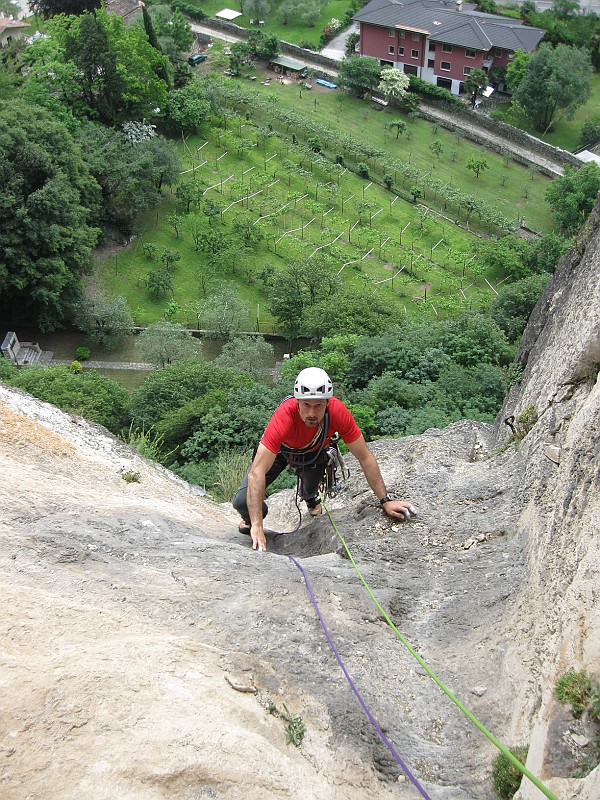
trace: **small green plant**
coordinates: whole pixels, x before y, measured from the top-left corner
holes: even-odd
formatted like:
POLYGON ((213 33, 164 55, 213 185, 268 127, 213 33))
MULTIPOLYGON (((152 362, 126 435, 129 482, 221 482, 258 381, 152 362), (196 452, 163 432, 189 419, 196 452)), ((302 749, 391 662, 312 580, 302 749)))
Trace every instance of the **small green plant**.
POLYGON ((267 704, 267 711, 274 716, 283 719, 285 723, 285 728, 288 744, 292 744, 296 747, 301 746, 306 730, 305 723, 300 715, 290 712, 286 705, 283 703, 283 711, 279 711, 274 703, 269 700, 267 704))
POLYGON ((174 451, 173 449, 167 453, 163 453, 163 436, 154 434, 151 430, 147 431, 144 429, 135 428, 132 422, 126 436, 123 437, 126 442, 143 456, 149 459, 160 463, 167 464, 174 451))
POLYGON ((76 360, 75 360, 71 363, 70 367, 70 371, 74 374, 80 374, 83 370, 83 368, 80 362, 76 360))
POLYGON ((529 405, 517 419, 517 436, 520 440, 524 438, 534 426, 538 419, 537 411, 533 405, 529 405))
POLYGON ((123 480, 127 483, 136 483, 140 482, 141 478, 141 474, 139 472, 131 471, 126 471, 122 473, 123 480))
POLYGON ((290 712, 284 704, 283 706, 284 712, 280 715, 286 723, 285 728, 288 744, 292 743, 295 747, 299 747, 302 743, 306 731, 305 724, 301 716, 290 712))
POLYGON ((247 451, 226 450, 220 452, 215 462, 216 474, 216 479, 214 484, 210 490, 216 500, 222 502, 230 501, 237 491, 252 460, 252 451, 247 451))
POLYGON ((517 447, 533 427, 538 419, 537 411, 534 406, 529 405, 517 419, 511 415, 504 420, 505 424, 511 429, 512 435, 505 441, 501 447, 497 448, 496 453, 501 453, 505 451, 514 444, 517 447))
POLYGON ((554 688, 554 693, 561 705, 571 705, 573 714, 577 718, 579 718, 592 698, 592 684, 590 679, 585 671, 576 672, 571 670, 558 678, 554 688))
MULTIPOLYGON (((511 800, 519 788, 523 774, 504 753, 500 752, 493 761, 491 778, 494 791, 499 800, 511 800)), ((511 753, 520 763, 525 764, 528 748, 523 746, 510 748, 511 753)))
POLYGON ((76 357, 77 361, 84 361, 89 359, 91 351, 89 347, 83 346, 76 349, 76 357))

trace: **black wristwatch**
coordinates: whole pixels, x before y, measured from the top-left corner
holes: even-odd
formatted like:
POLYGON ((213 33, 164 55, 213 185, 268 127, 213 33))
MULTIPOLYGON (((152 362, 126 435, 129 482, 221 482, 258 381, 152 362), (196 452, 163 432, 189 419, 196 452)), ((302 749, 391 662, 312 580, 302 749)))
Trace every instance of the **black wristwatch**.
POLYGON ((388 493, 385 496, 379 500, 380 504, 383 507, 386 502, 397 499, 392 495, 388 493))

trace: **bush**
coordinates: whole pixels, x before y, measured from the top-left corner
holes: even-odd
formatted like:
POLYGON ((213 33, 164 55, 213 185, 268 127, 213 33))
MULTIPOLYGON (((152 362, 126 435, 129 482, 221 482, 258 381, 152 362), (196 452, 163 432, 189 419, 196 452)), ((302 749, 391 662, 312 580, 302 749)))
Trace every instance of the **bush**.
POLYGON ((444 89, 431 84, 416 76, 410 75, 409 91, 426 96, 429 98, 448 102, 453 104, 457 104, 460 102, 457 97, 450 92, 444 89))
POLYGON ((90 347, 78 347, 76 350, 76 361, 84 361, 89 359, 91 352, 90 347))
POLYGON ((80 362, 76 360, 75 360, 71 363, 70 367, 70 371, 74 374, 80 374, 83 370, 82 366, 80 362))
POLYGON ((83 416, 90 421, 104 426, 114 433, 119 434, 125 426, 129 426, 129 396, 126 390, 113 380, 93 370, 86 370, 81 374, 75 374, 66 366, 51 366, 46 368, 35 365, 17 371, 11 383, 41 400, 55 405, 65 411, 83 416))
MULTIPOLYGON (((492 773, 491 777, 494 790, 499 800, 511 800, 519 788, 523 775, 521 771, 516 767, 504 753, 499 753, 494 760, 492 767, 492 773)), ((510 752, 524 765, 527 755, 527 747, 510 748, 510 752)))
POLYGON ((179 11, 195 20, 200 21, 206 18, 206 14, 202 10, 192 3, 185 0, 171 0, 170 5, 171 9, 179 11))
POLYGON ((570 669, 566 674, 560 676, 556 682, 554 689, 554 693, 561 705, 571 705, 572 710, 574 717, 579 717, 585 709, 591 699, 592 693, 592 686, 590 678, 585 671, 576 672, 570 669))

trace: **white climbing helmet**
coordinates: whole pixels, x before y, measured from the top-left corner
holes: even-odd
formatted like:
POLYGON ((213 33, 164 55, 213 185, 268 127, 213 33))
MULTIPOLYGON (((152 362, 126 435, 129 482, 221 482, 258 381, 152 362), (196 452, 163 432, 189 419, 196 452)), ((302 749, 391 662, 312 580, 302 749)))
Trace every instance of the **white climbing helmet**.
POLYGON ((299 400, 304 399, 330 399, 333 395, 333 387, 330 379, 328 375, 323 369, 315 367, 310 367, 302 370, 298 375, 294 387, 294 397, 299 400))

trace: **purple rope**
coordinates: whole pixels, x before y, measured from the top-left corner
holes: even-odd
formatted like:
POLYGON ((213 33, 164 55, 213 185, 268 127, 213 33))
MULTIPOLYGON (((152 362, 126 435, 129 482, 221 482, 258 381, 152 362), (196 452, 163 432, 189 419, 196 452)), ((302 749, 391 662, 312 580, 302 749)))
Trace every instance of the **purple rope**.
POLYGON ((405 774, 410 780, 425 800, 432 800, 426 792, 417 779, 411 772, 391 743, 387 738, 361 696, 346 668, 333 641, 322 616, 316 601, 307 573, 301 564, 292 556, 288 554, 288 558, 298 567, 302 574, 311 600, 329 644, 347 680, 359 703, 365 713, 382 741, 391 753, 405 774))

